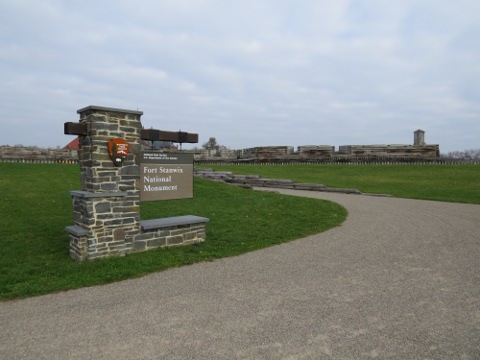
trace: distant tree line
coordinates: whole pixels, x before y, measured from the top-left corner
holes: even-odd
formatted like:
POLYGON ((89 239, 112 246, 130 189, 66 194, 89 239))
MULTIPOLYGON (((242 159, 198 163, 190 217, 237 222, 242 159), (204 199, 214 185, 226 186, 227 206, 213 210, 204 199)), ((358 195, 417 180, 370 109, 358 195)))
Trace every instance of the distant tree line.
POLYGON ((448 158, 461 159, 480 159, 480 149, 468 149, 470 150, 448 152, 448 153, 444 156, 448 158))

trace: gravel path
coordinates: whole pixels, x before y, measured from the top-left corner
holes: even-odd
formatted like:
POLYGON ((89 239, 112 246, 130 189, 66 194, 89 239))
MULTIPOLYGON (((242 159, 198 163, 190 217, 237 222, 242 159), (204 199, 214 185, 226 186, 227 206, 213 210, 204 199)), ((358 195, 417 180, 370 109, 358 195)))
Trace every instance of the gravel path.
POLYGON ((342 226, 320 234, 245 255, 173 269, 132 280, 17 301, 0 303, 0 359, 339 359, 480 359, 480 206, 423 201, 285 190, 275 190, 282 193, 334 200, 347 208, 350 216, 342 226))

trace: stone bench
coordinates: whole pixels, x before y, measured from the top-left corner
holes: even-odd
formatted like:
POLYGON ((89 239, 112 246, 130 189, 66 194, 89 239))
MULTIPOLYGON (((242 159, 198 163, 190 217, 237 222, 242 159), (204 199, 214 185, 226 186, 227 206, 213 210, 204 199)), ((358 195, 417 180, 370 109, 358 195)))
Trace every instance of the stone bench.
POLYGON ((210 220, 207 218, 191 215, 182 216, 163 218, 147 220, 141 220, 140 223, 141 228, 145 231, 177 226, 185 225, 190 224, 196 224, 205 223, 210 220))
POLYGON ((133 247, 134 251, 143 251, 161 247, 193 244, 205 241, 205 224, 210 220, 207 218, 191 215, 146 220, 140 220, 140 233, 134 236, 133 247))
MULTIPOLYGON (((160 247, 187 245, 205 241, 205 224, 210 220, 207 218, 191 215, 146 220, 139 221, 140 230, 137 234, 133 236, 133 242, 129 248, 122 252, 122 255, 131 251, 145 251, 160 247)), ((79 259, 87 259, 87 245, 88 231, 77 225, 68 226, 64 229, 69 233, 71 238, 70 245, 71 250, 78 254, 79 259)))

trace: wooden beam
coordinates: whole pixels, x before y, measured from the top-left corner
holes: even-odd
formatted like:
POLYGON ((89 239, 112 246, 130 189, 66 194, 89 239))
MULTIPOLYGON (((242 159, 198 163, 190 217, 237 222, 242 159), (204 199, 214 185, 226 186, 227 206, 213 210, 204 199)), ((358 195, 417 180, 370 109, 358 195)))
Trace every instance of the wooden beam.
POLYGON ((167 141, 181 143, 198 143, 198 134, 193 133, 181 132, 176 132, 166 131, 151 129, 141 129, 141 137, 143 140, 156 141, 167 141))
POLYGON ((87 134, 87 128, 86 124, 83 124, 71 122, 66 122, 64 125, 64 134, 71 135, 82 135, 86 136, 87 134))
MULTIPOLYGON (((141 129, 141 137, 143 140, 156 141, 167 141, 179 143, 198 143, 198 134, 193 133, 181 132, 175 132, 158 130, 152 129, 141 129)), ((87 136, 87 125, 79 123, 71 122, 66 122, 64 125, 64 133, 72 135, 80 135, 87 136)))

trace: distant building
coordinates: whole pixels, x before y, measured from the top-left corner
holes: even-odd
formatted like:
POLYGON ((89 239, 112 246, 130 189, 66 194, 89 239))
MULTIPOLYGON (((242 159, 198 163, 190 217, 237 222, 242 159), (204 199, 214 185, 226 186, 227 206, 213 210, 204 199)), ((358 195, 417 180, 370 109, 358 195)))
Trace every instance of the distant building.
POLYGON ((309 158, 329 157, 333 156, 335 152, 335 148, 334 146, 326 145, 304 145, 298 147, 298 155, 302 157, 309 158))
POLYGON ((427 145, 425 142, 425 131, 419 129, 414 132, 414 144, 412 145, 397 144, 385 145, 343 145, 339 147, 339 154, 361 157, 359 156, 373 157, 371 156, 380 157, 409 157, 436 158, 440 157, 439 145, 427 145))
POLYGON ((420 129, 419 129, 414 132, 414 145, 417 146, 421 146, 426 145, 424 139, 425 133, 426 132, 420 129))
POLYGON ((63 149, 68 150, 78 150, 79 148, 79 139, 77 136, 76 138, 66 145, 63 149))
POLYGON ((257 159, 261 160, 278 159, 283 159, 293 154, 293 147, 289 146, 266 146, 262 147, 258 147, 250 148, 239 150, 237 150, 237 155, 239 159, 257 159))

